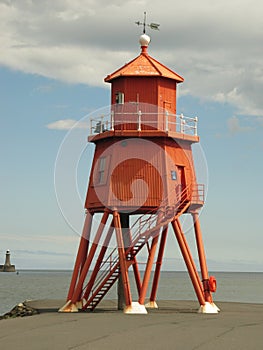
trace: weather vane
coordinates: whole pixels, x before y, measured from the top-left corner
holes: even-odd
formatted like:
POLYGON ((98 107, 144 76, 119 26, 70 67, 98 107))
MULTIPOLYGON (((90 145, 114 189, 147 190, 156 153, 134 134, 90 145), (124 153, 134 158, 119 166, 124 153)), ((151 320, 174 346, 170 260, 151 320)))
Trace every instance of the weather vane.
POLYGON ((138 25, 138 26, 142 25, 143 27, 143 34, 145 34, 146 28, 146 26, 148 26, 152 29, 156 30, 160 30, 159 29, 160 24, 154 23, 147 24, 146 21, 146 12, 144 12, 144 21, 142 22, 138 21, 134 23, 138 25))

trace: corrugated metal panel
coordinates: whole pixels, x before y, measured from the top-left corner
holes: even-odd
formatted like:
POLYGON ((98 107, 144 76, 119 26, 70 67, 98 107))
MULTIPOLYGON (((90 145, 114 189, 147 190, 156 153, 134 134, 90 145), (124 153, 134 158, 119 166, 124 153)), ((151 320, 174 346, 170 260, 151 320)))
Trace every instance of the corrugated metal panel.
POLYGON ((157 78, 149 77, 128 77, 125 81, 125 93, 126 99, 124 99, 128 102, 140 102, 157 105, 157 78))
POLYGON ((139 207, 142 206, 158 206, 163 197, 163 188, 165 187, 163 183, 164 169, 163 164, 163 155, 160 147, 160 151, 154 149, 153 144, 149 142, 146 143, 139 140, 137 142, 133 142, 128 140, 125 149, 116 152, 111 171, 112 173, 111 181, 112 197, 110 201, 110 205, 114 205, 116 203, 116 199, 122 201, 123 205, 139 207), (124 160, 120 151, 125 152, 125 158, 124 160), (115 168, 114 164, 118 164, 115 168))
MULTIPOLYGON (((123 206, 136 207, 140 206, 147 207, 158 207, 161 201, 168 196, 174 204, 174 189, 179 180, 172 180, 171 172, 177 173, 180 165, 187 185, 195 181, 195 177, 190 144, 186 142, 181 148, 173 140, 157 138, 153 139, 155 143, 159 145, 159 151, 152 150, 150 144, 143 143, 139 136, 136 144, 131 144, 129 139, 124 141, 125 147, 120 146, 119 139, 109 137, 97 142, 86 203, 87 208, 113 207, 116 203, 123 206), (106 158, 105 162, 104 181, 98 181, 102 176, 99 172, 98 164, 102 155, 106 158), (147 185, 149 190, 146 195, 147 185)), ((154 129, 166 130, 166 118, 165 113, 159 113, 163 109, 172 114, 176 114, 176 80, 166 78, 162 76, 150 76, 120 76, 112 79, 112 95, 111 100, 115 110, 114 115, 115 130, 138 130, 138 115, 136 111, 141 110, 141 130, 154 129), (116 104, 116 96, 119 92, 124 93, 124 104, 116 104), (127 105, 126 102, 134 102, 127 105)), ((175 129, 176 120, 173 120, 175 129)))
MULTIPOLYGON (((140 109, 146 109, 146 105, 148 109, 146 112, 150 113, 150 109, 154 109, 159 111, 158 115, 149 115, 148 119, 144 117, 142 120, 145 124, 141 127, 144 131, 147 127, 161 130, 165 130, 166 126, 166 118, 165 111, 168 111, 171 115, 176 115, 176 82, 170 79, 159 77, 125 77, 116 79, 112 83, 112 104, 115 104, 116 100, 116 94, 120 92, 124 93, 124 103, 134 102, 134 109, 136 109, 135 103, 140 103, 140 109), (145 107, 141 107, 144 103, 145 107)), ((169 120, 169 127, 170 131, 176 131, 176 120, 175 116, 171 116, 169 120)), ((130 125, 122 121, 122 125, 118 127, 124 130, 132 130, 136 129, 136 124, 130 125)), ((122 119, 131 120, 136 119, 135 116, 132 117, 125 114, 122 119)), ((117 108, 126 112, 124 109, 131 107, 121 105, 117 108)))
POLYGON ((148 207, 158 207, 162 200, 169 197, 169 201, 170 205, 174 204, 176 199, 175 188, 180 182, 178 166, 183 169, 185 180, 185 185, 196 183, 195 173, 193 163, 191 148, 189 144, 185 142, 183 145, 178 145, 175 141, 166 139, 165 143, 161 138, 160 143, 155 149, 153 142, 147 142, 139 138, 135 142, 129 139, 119 141, 112 143, 111 139, 97 145, 91 175, 90 183, 86 201, 86 207, 91 208, 112 207, 116 205, 119 207, 142 207, 141 211, 148 207), (105 166, 105 178, 102 184, 97 183, 99 168, 99 160, 102 155, 106 157, 105 166), (174 181, 171 175, 171 171, 175 171, 177 177, 174 181))
MULTIPOLYGON (((168 178, 168 182, 167 186, 172 194, 175 185, 180 184, 187 186, 191 184, 196 184, 196 179, 195 172, 192 155, 191 147, 188 143, 184 143, 180 145, 175 142, 176 141, 171 140, 167 142, 165 147, 165 151, 169 158, 173 160, 174 164, 174 169, 176 172, 177 179, 175 182, 170 175, 168 178), (182 181, 182 175, 185 178, 182 181), (180 172, 183 172, 183 174, 180 175, 180 172)), ((167 172, 170 173, 171 169, 167 168, 167 172)), ((171 197, 171 203, 173 200, 171 197)))
MULTIPOLYGON (((140 159, 128 159, 120 164, 114 171, 111 178, 111 189, 117 200, 118 205, 124 206, 139 207, 159 206, 163 193, 163 188, 162 179, 157 169, 145 161, 140 159)), ((116 201, 112 198, 112 205, 116 201)))

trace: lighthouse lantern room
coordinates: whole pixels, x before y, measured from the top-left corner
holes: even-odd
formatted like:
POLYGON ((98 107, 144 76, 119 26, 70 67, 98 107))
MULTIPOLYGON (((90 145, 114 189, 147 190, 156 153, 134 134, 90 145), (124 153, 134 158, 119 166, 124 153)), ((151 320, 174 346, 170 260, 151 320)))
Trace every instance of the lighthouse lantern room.
POLYGON ((111 83, 111 105, 109 113, 91 120, 91 131, 88 140, 96 145, 85 203, 86 216, 66 304, 59 310, 65 312, 76 312, 80 310, 94 310, 118 280, 119 307, 123 306, 125 313, 146 313, 148 307, 158 307, 156 299, 158 286, 168 233, 175 235, 200 306, 199 312, 216 314, 219 310, 213 302, 212 295, 216 288, 216 280, 208 272, 199 219, 199 212, 204 203, 204 185, 197 183, 191 144, 199 142, 196 117, 190 118, 177 114, 176 105, 177 85, 183 82, 183 78, 159 62, 148 54, 149 37, 144 31, 140 38, 141 52, 137 57, 105 78, 105 82, 111 83), (181 225, 180 218, 186 214, 191 214, 198 254, 200 273, 198 271, 181 225), (131 270, 133 274, 137 290, 137 296, 132 295, 130 286, 131 270), (139 267, 139 256, 147 257, 145 264, 139 267))

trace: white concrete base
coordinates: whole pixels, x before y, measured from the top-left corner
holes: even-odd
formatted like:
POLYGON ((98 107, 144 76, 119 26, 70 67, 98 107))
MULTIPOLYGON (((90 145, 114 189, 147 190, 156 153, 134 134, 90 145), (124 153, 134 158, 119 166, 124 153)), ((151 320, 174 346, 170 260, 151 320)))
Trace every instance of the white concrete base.
POLYGON ((144 305, 142 305, 137 302, 132 302, 131 306, 125 307, 124 312, 126 314, 147 314, 147 311, 144 305))
POLYGON ((150 301, 144 305, 146 306, 144 307, 151 309, 158 309, 158 305, 157 305, 156 301, 150 301))
POLYGON ((82 310, 83 304, 86 302, 84 300, 76 302, 75 306, 80 310, 81 308, 82 310))
POLYGON ((78 312, 78 309, 76 305, 70 302, 72 301, 70 299, 65 305, 58 310, 58 312, 78 312))
POLYGON ((213 303, 211 304, 215 306, 213 307, 216 307, 219 313, 221 311, 219 307, 217 307, 217 305, 213 303))
POLYGON ((213 303, 206 302, 205 305, 201 305, 199 310, 198 313, 215 314, 216 314, 221 310, 213 303))

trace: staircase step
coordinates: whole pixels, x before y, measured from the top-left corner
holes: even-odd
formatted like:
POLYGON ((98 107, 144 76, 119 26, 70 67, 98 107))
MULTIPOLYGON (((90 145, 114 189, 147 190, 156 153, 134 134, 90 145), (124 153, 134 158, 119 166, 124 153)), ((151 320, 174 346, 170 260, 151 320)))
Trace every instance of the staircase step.
MULTIPOLYGON (((142 248, 145 244, 153 235, 153 234, 163 226, 168 224, 172 220, 180 213, 187 209, 187 202, 179 203, 177 207, 172 208, 171 213, 172 214, 170 218, 165 217, 157 226, 156 230, 151 221, 150 224, 147 228, 144 226, 145 231, 141 234, 139 230, 134 236, 133 234, 135 245, 133 248, 129 250, 126 256, 127 261, 131 261, 135 256, 142 248)), ((89 303, 86 308, 93 310, 113 285, 117 279, 120 274, 120 270, 118 256, 113 257, 111 256, 111 261, 115 261, 111 265, 107 273, 99 283, 102 284, 104 279, 105 282, 100 288, 97 293, 89 303)), ((99 288, 99 284, 95 285, 95 290, 99 288)))

